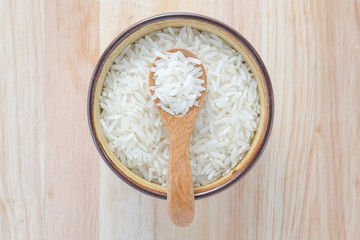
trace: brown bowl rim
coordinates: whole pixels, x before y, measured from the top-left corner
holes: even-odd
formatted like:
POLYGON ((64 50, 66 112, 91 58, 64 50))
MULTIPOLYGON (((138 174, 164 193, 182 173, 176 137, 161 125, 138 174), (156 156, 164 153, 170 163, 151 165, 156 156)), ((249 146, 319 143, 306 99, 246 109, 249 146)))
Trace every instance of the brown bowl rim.
POLYGON ((190 19, 205 22, 222 29, 230 34, 246 48, 259 67, 260 72, 263 77, 266 93, 268 113, 265 124, 265 128, 263 136, 260 140, 260 144, 253 154, 253 157, 246 166, 228 181, 223 183, 216 187, 204 192, 195 193, 195 199, 199 199, 216 194, 226 189, 242 178, 245 174, 249 172, 258 160, 263 152, 269 139, 272 128, 274 115, 274 105, 273 90, 269 75, 263 62, 258 54, 251 44, 239 33, 228 25, 210 17, 194 13, 180 12, 176 12, 172 13, 166 13, 153 16, 140 21, 131 26, 119 34, 109 45, 104 51, 96 65, 90 81, 88 93, 87 106, 88 123, 93 141, 99 153, 104 161, 115 174, 127 184, 136 189, 151 196, 163 199, 166 199, 166 194, 161 193, 147 188, 132 179, 123 173, 118 168, 106 154, 96 134, 95 126, 93 117, 94 115, 94 98, 97 82, 104 64, 106 60, 116 47, 121 42, 139 29, 151 23, 171 19, 190 19))

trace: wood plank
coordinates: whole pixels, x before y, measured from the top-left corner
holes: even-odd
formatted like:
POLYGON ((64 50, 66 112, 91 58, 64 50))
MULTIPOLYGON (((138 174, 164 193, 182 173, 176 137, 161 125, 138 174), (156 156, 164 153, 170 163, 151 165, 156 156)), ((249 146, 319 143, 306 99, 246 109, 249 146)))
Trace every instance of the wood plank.
POLYGON ((44 99, 43 56, 44 50, 43 25, 42 18, 44 14, 42 1, 36 1, 20 3, 19 1, 1 1, 0 6, 0 14, 1 18, 0 25, 1 32, 0 41, 0 135, 0 239, 36 239, 42 236, 42 205, 44 181, 45 134, 44 121, 44 99), (17 7, 21 3, 23 7, 17 7))
POLYGON ((44 84, 45 96, 46 159, 45 165, 44 214, 43 218, 45 226, 43 235, 45 239, 97 239, 98 233, 99 172, 100 163, 98 154, 93 146, 87 123, 86 106, 88 84, 95 64, 99 56, 98 9, 100 4, 96 1, 71 0, 67 1, 45 1, 45 80, 44 84))

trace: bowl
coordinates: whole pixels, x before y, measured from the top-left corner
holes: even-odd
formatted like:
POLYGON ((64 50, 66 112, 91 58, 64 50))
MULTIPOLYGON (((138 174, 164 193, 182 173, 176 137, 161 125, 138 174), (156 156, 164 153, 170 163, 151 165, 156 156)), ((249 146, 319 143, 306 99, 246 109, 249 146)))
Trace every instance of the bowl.
POLYGON ((115 38, 106 49, 100 58, 94 70, 89 87, 88 98, 88 121, 93 140, 100 154, 104 160, 117 176, 134 188, 140 191, 155 197, 166 199, 167 189, 161 185, 147 181, 133 172, 124 165, 121 162, 110 149, 100 122, 100 95, 102 91, 105 78, 108 71, 114 60, 127 45, 131 44, 148 33, 168 27, 181 27, 187 25, 199 30, 215 33, 242 55, 246 62, 249 66, 254 77, 258 84, 258 89, 261 109, 259 125, 248 151, 243 158, 230 172, 230 173, 207 185, 194 188, 195 199, 206 197, 217 193, 233 184, 250 171, 259 158, 265 147, 269 138, 272 126, 274 110, 273 92, 270 80, 265 66, 256 51, 244 37, 233 29, 220 21, 201 15, 189 13, 168 13, 151 17, 137 23, 127 29, 115 38))

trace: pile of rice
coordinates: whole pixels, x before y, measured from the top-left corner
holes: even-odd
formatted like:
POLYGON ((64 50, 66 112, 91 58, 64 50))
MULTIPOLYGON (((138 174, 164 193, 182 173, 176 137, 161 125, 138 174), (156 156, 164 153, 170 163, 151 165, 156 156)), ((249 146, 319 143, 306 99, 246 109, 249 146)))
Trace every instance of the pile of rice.
POLYGON ((148 77, 152 62, 156 57, 156 53, 161 52, 174 48, 182 48, 187 49, 197 55, 204 65, 207 76, 207 90, 204 102, 195 125, 190 145, 190 155, 194 186, 199 186, 208 184, 229 173, 241 160, 248 150, 258 126, 260 111, 259 96, 257 90, 257 84, 240 54, 233 49, 215 34, 196 30, 187 26, 182 28, 168 28, 150 33, 124 49, 116 59, 108 72, 100 98, 101 116, 100 120, 111 149, 122 162, 135 173, 150 181, 166 186, 169 154, 169 143, 165 127, 154 103, 151 98, 148 83, 148 77))
POLYGON ((173 115, 185 115, 192 106, 199 106, 197 99, 205 89, 202 85, 205 81, 200 78, 203 74, 200 66, 201 60, 189 57, 187 59, 180 50, 175 52, 165 52, 163 53, 159 52, 155 53, 160 59, 154 62, 155 66, 151 68, 151 72, 153 72, 153 78, 155 85, 149 88, 154 91, 154 95, 151 98, 152 100, 159 99, 158 105, 165 111, 173 115))

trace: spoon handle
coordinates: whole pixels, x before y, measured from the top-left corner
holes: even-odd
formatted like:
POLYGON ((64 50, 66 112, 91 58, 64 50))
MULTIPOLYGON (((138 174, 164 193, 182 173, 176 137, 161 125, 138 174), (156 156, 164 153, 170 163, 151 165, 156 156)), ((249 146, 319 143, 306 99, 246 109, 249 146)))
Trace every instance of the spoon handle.
POLYGON ((194 190, 190 163, 189 150, 189 145, 191 133, 191 129, 185 129, 177 128, 178 130, 176 134, 173 130, 169 135, 170 145, 170 159, 169 159, 167 196, 168 210, 169 215, 174 224, 178 226, 187 226, 192 222, 195 213, 194 208, 194 190))

